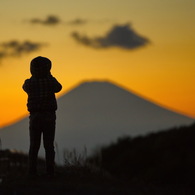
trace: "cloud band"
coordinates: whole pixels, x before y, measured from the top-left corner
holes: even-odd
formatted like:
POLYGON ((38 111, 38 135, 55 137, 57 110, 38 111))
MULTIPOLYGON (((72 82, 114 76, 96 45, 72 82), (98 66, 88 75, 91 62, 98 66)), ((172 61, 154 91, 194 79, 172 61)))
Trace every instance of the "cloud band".
POLYGON ((6 58, 7 57, 11 57, 15 56, 18 57, 24 54, 33 52, 38 50, 44 46, 46 45, 42 43, 33 42, 29 41, 20 42, 16 40, 11 40, 13 41, 5 42, 1 43, 0 46, 0 59, 6 58))
POLYGON ((129 24, 125 25, 118 25, 113 27, 105 36, 100 37, 91 38, 87 36, 83 36, 78 32, 74 32, 72 33, 72 37, 79 43, 83 45, 88 46, 95 48, 102 48, 117 47, 129 50, 132 50, 146 45, 150 42, 149 39, 146 38, 136 33, 129 24))

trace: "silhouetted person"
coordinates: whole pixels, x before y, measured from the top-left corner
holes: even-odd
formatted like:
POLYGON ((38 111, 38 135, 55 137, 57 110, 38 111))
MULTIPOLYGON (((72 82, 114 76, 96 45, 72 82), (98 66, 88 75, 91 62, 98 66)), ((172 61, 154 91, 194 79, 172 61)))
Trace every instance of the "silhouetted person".
POLYGON ((46 171, 49 176, 53 176, 54 172, 54 160, 55 156, 54 145, 55 127, 56 115, 55 111, 57 110, 57 104, 55 96, 55 93, 59 92, 62 88, 61 84, 51 75, 50 70, 52 65, 51 61, 47 58, 39 56, 33 59, 30 64, 30 70, 32 75, 30 79, 25 80, 23 87, 24 91, 28 94, 28 98, 27 107, 30 114, 29 131, 30 129, 30 138, 29 161, 29 175, 37 175, 37 159, 38 153, 40 146, 41 140, 41 136, 43 133, 43 142, 45 150, 46 164, 46 171))

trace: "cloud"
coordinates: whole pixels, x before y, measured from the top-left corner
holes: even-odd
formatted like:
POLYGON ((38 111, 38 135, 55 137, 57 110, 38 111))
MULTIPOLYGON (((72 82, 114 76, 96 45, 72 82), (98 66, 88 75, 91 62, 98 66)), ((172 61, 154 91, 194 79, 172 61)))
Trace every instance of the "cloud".
POLYGON ((52 15, 47 16, 45 19, 35 18, 31 19, 30 22, 32 24, 38 24, 52 26, 64 23, 66 25, 82 25, 87 23, 87 20, 79 18, 74 19, 66 22, 63 22, 59 17, 52 15))
POLYGON ((34 18, 29 21, 33 24, 37 24, 48 25, 56 25, 60 23, 61 21, 58 17, 53 15, 50 15, 45 18, 47 19, 42 20, 44 19, 34 18))
POLYGON ((89 38, 88 36, 82 35, 78 32, 73 32, 71 35, 78 43, 95 48, 102 48, 117 47, 129 50, 132 50, 137 48, 142 47, 146 45, 150 42, 149 39, 138 34, 132 29, 131 25, 127 24, 128 25, 117 25, 112 28, 105 36, 101 37, 101 36, 93 38, 89 38))
POLYGON ((87 20, 78 18, 77 18, 69 22, 68 23, 68 24, 73 25, 82 25, 87 23, 87 20))
POLYGON ((0 51, 0 59, 7 57, 6 56, 6 52, 4 51, 0 51))
POLYGON ((44 46, 46 45, 42 43, 38 43, 29 41, 20 42, 16 40, 11 40, 13 41, 5 42, 1 43, 0 46, 0 59, 6 58, 7 57, 11 57, 15 56, 18 57, 24 54, 30 53, 38 50, 44 46))

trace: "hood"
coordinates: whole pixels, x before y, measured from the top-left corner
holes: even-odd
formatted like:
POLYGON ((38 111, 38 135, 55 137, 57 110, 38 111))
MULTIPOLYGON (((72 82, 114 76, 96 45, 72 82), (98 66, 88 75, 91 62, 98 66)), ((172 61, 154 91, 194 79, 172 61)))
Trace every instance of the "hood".
POLYGON ((30 71, 33 77, 41 78, 48 77, 46 76, 50 75, 51 65, 52 65, 50 60, 47 58, 39 56, 39 57, 34 58, 31 62, 30 65, 30 71))

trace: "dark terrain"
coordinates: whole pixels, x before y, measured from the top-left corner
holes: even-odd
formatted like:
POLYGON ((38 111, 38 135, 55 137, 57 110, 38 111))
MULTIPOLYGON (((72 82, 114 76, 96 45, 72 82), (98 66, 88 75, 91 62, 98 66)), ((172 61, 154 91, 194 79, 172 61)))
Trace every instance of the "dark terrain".
POLYGON ((113 194, 121 195, 126 194, 131 195, 191 195, 195 194, 194 188, 195 180, 195 123, 190 126, 170 129, 169 130, 137 137, 134 138, 128 137, 119 138, 116 142, 104 147, 97 153, 86 159, 81 159, 73 155, 70 159, 65 159, 65 165, 61 167, 56 167, 56 174, 54 178, 49 178, 44 175, 44 160, 39 159, 39 171, 40 175, 36 178, 29 178, 27 174, 27 167, 28 157, 24 154, 19 153, 7 150, 0 151, 0 194, 3 195, 27 195, 52 194, 59 195, 63 194, 72 195, 76 194, 80 195, 113 194))

